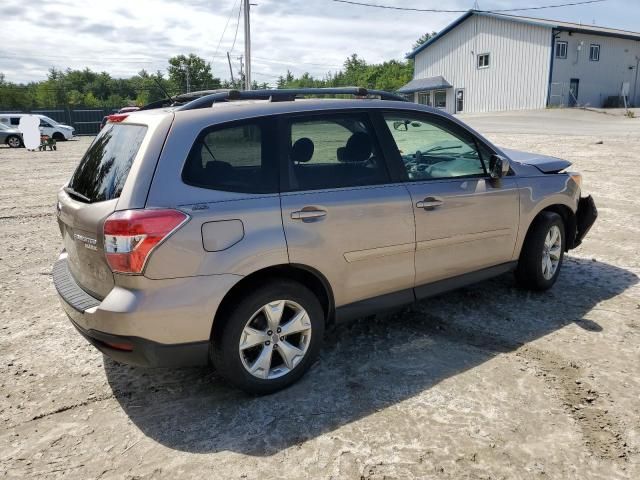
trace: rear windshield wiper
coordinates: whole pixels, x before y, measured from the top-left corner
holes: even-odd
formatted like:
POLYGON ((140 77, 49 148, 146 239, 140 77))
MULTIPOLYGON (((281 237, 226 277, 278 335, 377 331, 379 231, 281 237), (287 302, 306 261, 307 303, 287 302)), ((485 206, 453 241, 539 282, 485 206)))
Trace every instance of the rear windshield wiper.
POLYGON ((90 199, 84 195, 74 190, 72 187, 67 186, 62 189, 67 193, 67 194, 86 203, 92 203, 91 199, 90 199))

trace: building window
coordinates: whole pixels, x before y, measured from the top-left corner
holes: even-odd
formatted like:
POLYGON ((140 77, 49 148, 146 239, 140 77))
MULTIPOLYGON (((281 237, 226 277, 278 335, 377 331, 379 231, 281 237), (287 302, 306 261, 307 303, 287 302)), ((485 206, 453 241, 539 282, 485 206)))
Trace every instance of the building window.
POLYGON ((483 53, 485 54, 480 54, 477 56, 478 62, 477 64, 478 68, 488 68, 490 64, 490 57, 489 53, 483 53))
POLYGON ((460 113, 464 111, 464 90, 459 88, 456 92, 456 113, 460 113))
POLYGON ((418 103, 423 105, 427 105, 430 106, 431 104, 431 93, 429 92, 419 92, 418 95, 418 103))
POLYGON ((596 44, 591 44, 590 46, 590 50, 589 57, 590 61, 599 61, 600 53, 600 45, 596 44))
POLYGON ((443 109, 446 108, 446 91, 444 90, 439 90, 434 92, 434 107, 443 109))
POLYGON ((566 41, 559 41, 556 43, 555 50, 555 54, 556 58, 566 59, 567 55, 568 45, 566 41))

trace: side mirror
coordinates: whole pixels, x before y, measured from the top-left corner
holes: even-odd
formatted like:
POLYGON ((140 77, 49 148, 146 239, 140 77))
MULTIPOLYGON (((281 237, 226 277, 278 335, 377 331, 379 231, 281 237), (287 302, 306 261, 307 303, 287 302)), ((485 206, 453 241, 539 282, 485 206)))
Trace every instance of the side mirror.
POLYGON ((499 179, 507 175, 510 169, 509 159, 500 155, 494 154, 490 156, 489 165, 489 174, 492 179, 499 179))
POLYGON ((407 131, 409 122, 407 121, 394 121, 393 123, 393 127, 395 130, 402 131, 407 131))

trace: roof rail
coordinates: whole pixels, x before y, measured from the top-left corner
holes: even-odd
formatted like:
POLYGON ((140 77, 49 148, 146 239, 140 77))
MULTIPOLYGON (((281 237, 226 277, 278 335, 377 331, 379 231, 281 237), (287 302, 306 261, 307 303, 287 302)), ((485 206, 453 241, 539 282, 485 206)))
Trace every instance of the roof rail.
POLYGON ((407 101, 406 98, 399 95, 379 90, 370 90, 360 87, 338 87, 336 88, 316 88, 282 89, 248 90, 244 91, 232 90, 225 92, 215 93, 198 98, 188 103, 177 108, 176 110, 189 110, 205 108, 209 108, 215 103, 237 100, 268 100, 273 102, 284 101, 292 101, 299 97, 307 95, 350 95, 360 97, 367 97, 374 96, 378 97, 382 100, 407 101))

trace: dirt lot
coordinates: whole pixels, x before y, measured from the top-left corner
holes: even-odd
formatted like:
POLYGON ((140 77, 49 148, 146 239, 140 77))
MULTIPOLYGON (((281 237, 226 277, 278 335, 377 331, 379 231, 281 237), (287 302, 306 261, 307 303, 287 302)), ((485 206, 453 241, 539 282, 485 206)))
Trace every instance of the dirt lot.
POLYGON ((345 478, 349 479, 418 478, 577 478, 640 478, 640 173, 640 120, 588 112, 549 111, 524 114, 470 116, 467 120, 499 145, 566 157, 583 173, 586 189, 594 195, 601 215, 585 243, 568 256, 557 285, 549 293, 533 294, 517 290, 509 275, 427 301, 386 319, 362 320, 328 332, 321 358, 301 383, 271 397, 251 398, 224 385, 208 369, 146 370, 119 365, 103 357, 77 334, 60 309, 49 274, 61 244, 54 216, 54 193, 69 176, 90 139, 59 144, 58 152, 34 153, 0 147, 0 475, 9 478, 345 478))

